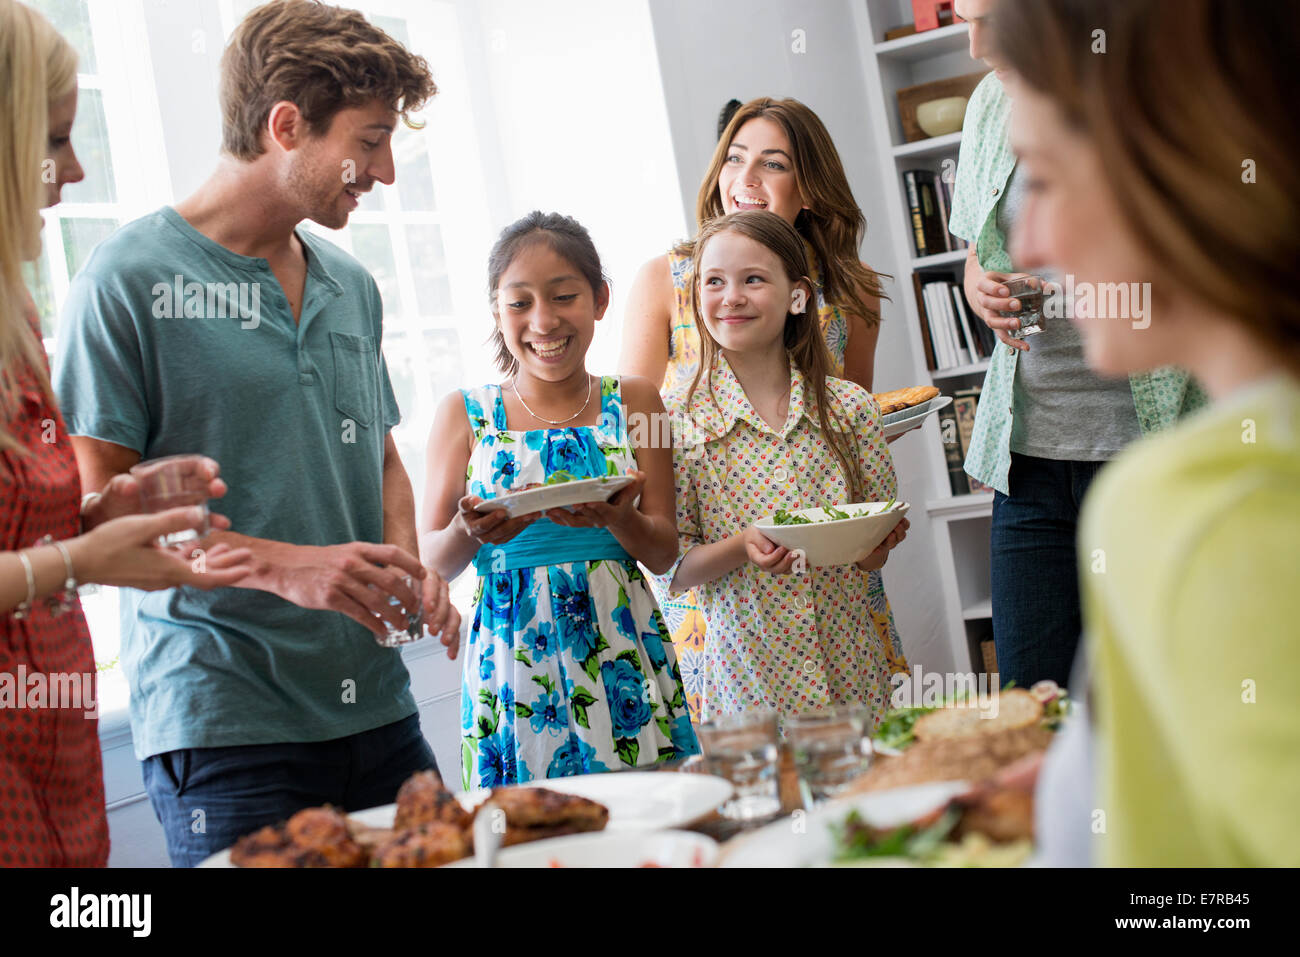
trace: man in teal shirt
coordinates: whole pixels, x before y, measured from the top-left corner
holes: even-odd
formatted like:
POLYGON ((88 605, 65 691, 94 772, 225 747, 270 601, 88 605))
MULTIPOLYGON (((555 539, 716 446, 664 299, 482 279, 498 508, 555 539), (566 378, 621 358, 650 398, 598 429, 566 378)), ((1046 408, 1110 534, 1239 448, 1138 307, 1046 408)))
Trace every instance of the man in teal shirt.
POLYGON ((330 228, 343 228, 361 192, 395 179, 389 139, 397 120, 436 92, 426 64, 351 10, 287 0, 256 9, 237 28, 222 60, 223 154, 214 175, 187 200, 126 225, 98 247, 70 287, 54 380, 77 452, 84 489, 99 490, 138 461, 179 453, 202 453, 218 461, 230 490, 221 505, 233 526, 206 539, 252 549, 255 571, 236 589, 123 592, 123 651, 136 753, 174 864, 194 864, 251 831, 312 805, 330 803, 350 809, 390 803, 406 776, 434 767, 399 653, 375 643, 386 623, 406 624, 389 597, 410 608, 423 601, 426 626, 455 654, 460 622, 440 578, 419 565, 411 485, 388 432, 400 419, 382 355, 382 305, 375 281, 355 259, 297 226, 305 217, 330 228))

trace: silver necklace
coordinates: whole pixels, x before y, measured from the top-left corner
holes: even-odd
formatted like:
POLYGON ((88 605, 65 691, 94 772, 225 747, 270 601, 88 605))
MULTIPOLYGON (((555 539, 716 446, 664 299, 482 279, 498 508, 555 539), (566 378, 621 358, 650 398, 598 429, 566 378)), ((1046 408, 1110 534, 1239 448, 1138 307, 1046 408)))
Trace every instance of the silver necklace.
POLYGON ((532 410, 523 399, 517 388, 517 383, 513 379, 511 384, 516 396, 525 409, 533 418, 551 425, 561 425, 571 421, 581 416, 589 404, 592 391, 592 377, 588 374, 588 387, 587 396, 581 408, 573 415, 563 420, 551 420, 540 416, 532 410))

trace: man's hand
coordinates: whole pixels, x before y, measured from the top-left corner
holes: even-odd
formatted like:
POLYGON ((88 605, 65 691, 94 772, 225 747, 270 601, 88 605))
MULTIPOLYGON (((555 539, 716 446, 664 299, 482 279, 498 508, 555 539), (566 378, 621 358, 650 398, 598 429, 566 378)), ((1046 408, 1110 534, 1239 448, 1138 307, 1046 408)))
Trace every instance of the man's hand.
POLYGON ((763 535, 756 526, 750 525, 741 534, 748 560, 762 570, 774 574, 789 574, 798 556, 796 552, 778 545, 763 535))
POLYGON ((423 583, 428 574, 418 560, 397 546, 358 542, 331 546, 302 546, 279 543, 268 557, 273 566, 274 593, 300 607, 336 611, 348 616, 381 638, 386 634, 385 621, 404 631, 408 620, 402 608, 415 608, 420 598, 402 580, 404 573, 423 583), (398 605, 391 604, 390 598, 397 599, 398 605))
POLYGON ((456 608, 451 604, 449 594, 449 583, 432 569, 426 569, 427 573, 423 583, 423 624, 431 634, 439 637, 443 645, 447 648, 448 658, 454 660, 457 656, 459 646, 461 618, 456 608))

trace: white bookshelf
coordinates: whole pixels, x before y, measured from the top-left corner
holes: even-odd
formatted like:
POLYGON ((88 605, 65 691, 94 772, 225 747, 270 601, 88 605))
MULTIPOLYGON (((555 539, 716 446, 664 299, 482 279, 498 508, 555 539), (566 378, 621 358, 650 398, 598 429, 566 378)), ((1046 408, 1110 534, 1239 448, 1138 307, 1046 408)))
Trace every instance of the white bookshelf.
MULTIPOLYGON (((958 282, 968 253, 965 249, 916 258, 901 171, 914 168, 941 170, 945 159, 957 160, 962 132, 910 143, 905 142, 895 96, 897 89, 985 69, 968 55, 968 27, 962 23, 883 42, 884 31, 913 22, 909 0, 847 0, 853 12, 869 109, 865 120, 873 131, 879 164, 891 181, 884 184, 889 237, 898 268, 892 293, 899 320, 905 327, 915 382, 931 382, 945 394, 982 384, 989 360, 940 371, 928 370, 911 273, 919 269, 948 273, 958 282)), ((939 430, 926 428, 914 440, 925 443, 923 476, 908 478, 915 498, 924 498, 938 556, 937 587, 953 659, 958 670, 983 670, 977 641, 991 636, 991 593, 989 581, 989 542, 993 493, 952 496, 939 430)))

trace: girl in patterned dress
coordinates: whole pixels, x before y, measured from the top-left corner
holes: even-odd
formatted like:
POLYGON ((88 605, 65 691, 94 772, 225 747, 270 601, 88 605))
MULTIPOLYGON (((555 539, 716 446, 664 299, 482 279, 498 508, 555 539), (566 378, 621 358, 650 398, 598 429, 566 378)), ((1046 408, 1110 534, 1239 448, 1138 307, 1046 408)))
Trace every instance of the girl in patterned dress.
POLYGON ((640 378, 594 377, 585 370, 585 354, 610 298, 598 255, 585 229, 569 217, 534 212, 506 229, 490 254, 489 269, 497 363, 508 381, 454 392, 442 401, 430 436, 429 473, 421 527, 424 560, 450 580, 473 561, 479 578, 464 667, 461 716, 463 784, 469 788, 651 765, 698 752, 671 640, 639 562, 655 573, 672 565, 677 549, 671 448, 654 440, 667 416, 654 385, 640 378), (476 510, 481 502, 537 485, 628 474, 635 480, 607 501, 522 515, 476 510))
POLYGON ((880 430, 878 405, 861 385, 828 375, 830 359, 810 303, 813 291, 804 244, 796 231, 780 217, 768 212, 740 212, 713 221, 702 230, 694 251, 694 311, 702 345, 701 362, 693 380, 668 396, 673 416, 680 559, 658 581, 668 592, 695 588, 707 622, 702 718, 766 707, 789 713, 836 705, 867 704, 876 723, 889 705, 889 636, 877 627, 878 612, 864 571, 879 570, 909 527, 906 518, 874 552, 855 566, 804 568, 798 555, 768 540, 753 523, 777 511, 894 498, 898 494, 891 456, 880 430))

